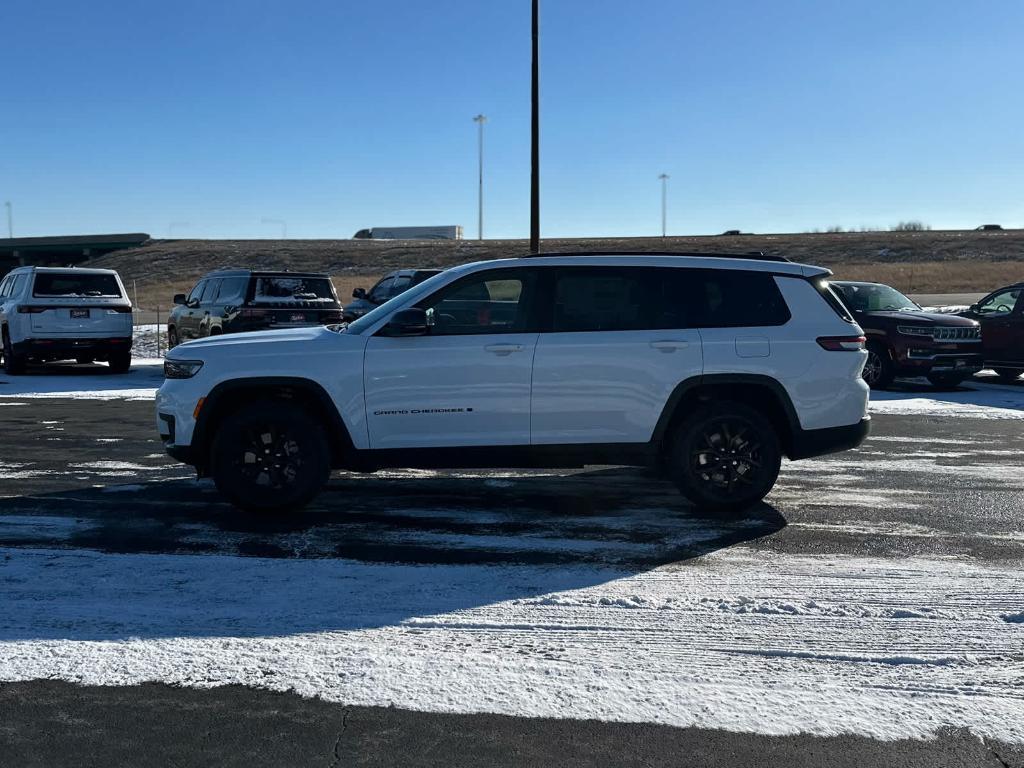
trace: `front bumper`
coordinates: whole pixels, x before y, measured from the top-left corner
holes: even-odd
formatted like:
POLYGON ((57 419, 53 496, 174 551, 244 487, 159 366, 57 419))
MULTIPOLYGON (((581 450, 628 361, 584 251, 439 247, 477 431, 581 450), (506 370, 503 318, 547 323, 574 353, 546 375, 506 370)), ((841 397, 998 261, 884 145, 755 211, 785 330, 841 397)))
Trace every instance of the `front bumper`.
POLYGON ((911 349, 897 362, 900 374, 925 375, 929 373, 961 373, 966 376, 976 373, 984 368, 984 359, 981 354, 973 353, 942 352, 934 353, 929 350, 919 350, 911 349))
POLYGON ((804 459, 851 449, 863 443, 870 431, 870 417, 866 416, 857 423, 845 426, 808 430, 800 429, 794 434, 788 455, 791 460, 804 459))

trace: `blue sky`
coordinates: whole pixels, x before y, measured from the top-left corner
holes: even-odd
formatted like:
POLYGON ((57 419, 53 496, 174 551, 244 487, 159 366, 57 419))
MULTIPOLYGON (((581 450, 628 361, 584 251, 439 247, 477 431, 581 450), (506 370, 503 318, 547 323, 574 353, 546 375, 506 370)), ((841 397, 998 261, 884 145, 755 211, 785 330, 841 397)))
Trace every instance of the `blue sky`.
MULTIPOLYGON (((529 0, 380 0, 359 3, 342 0, 130 0, 8 0, 4 3, 0 114, 0 199, 14 203, 16 236, 142 230, 159 237, 274 237, 281 229, 263 218, 284 219, 291 237, 348 237, 361 227, 459 223, 476 236, 476 113, 486 113, 486 237, 527 237, 529 190, 529 0)), ((747 0, 542 0, 542 234, 547 237, 660 234, 660 172, 669 173, 669 233, 708 234, 734 228, 763 233, 831 227, 889 226, 902 219, 919 219, 939 229, 993 222, 1024 227, 1024 44, 1024 4, 1011 0, 971 4, 946 0, 780 0, 770 3, 747 0)))

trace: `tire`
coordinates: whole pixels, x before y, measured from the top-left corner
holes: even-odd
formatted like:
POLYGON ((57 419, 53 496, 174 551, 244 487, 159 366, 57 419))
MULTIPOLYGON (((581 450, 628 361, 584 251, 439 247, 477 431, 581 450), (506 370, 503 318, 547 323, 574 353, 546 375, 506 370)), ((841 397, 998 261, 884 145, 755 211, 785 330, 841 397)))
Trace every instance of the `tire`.
POLYGON ((167 335, 168 349, 172 349, 179 344, 179 340, 176 328, 172 326, 168 328, 167 335))
POLYGON ((24 356, 14 354, 13 347, 8 331, 4 327, 2 335, 3 363, 6 374, 12 376, 20 375, 24 374, 27 366, 27 362, 24 356))
POLYGON ((1006 383, 1010 383, 1016 381, 1024 371, 1024 370, 1017 368, 1004 368, 1000 367, 994 369, 1000 380, 1006 383))
POLYGON ((867 345, 868 357, 862 376, 871 389, 885 390, 890 386, 895 378, 895 367, 888 350, 883 344, 872 342, 867 345))
POLYGON ((111 354, 108 361, 109 367, 113 373, 118 374, 126 373, 130 370, 132 357, 130 352, 117 352, 111 354))
POLYGON ((284 512, 301 509, 315 497, 330 477, 330 458, 327 438, 323 428, 305 409, 294 403, 264 400, 246 404, 226 417, 217 428, 210 454, 211 474, 219 491, 234 505, 249 512, 264 513, 284 512))
POLYGON ((941 389, 950 389, 955 388, 963 382, 966 376, 959 374, 930 373, 927 376, 928 381, 935 387, 941 389))
POLYGON ((781 462, 781 447, 778 433, 769 420, 755 409, 738 402, 723 401, 712 403, 687 417, 678 425, 671 436, 668 467, 670 475, 683 495, 700 510, 718 513, 732 513, 749 507, 763 499, 773 487, 777 479, 781 462))

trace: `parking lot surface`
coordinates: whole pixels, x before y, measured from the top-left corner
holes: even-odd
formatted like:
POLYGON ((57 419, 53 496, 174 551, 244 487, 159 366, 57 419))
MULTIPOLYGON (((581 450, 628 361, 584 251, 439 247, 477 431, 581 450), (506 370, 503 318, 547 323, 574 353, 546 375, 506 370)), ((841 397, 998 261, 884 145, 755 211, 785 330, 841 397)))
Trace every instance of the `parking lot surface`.
POLYGON ((1021 452, 1024 447, 1024 386, 999 386, 982 379, 946 393, 908 382, 873 402, 873 436, 857 451, 786 465, 768 502, 735 519, 703 518, 664 480, 636 468, 592 467, 574 471, 393 471, 372 475, 338 474, 310 509, 284 519, 253 519, 223 504, 212 485, 164 456, 152 423, 151 372, 141 367, 112 395, 103 371, 75 368, 73 385, 0 379, 0 579, 5 609, 0 618, 0 703, 0 764, 45 764, 44 740, 70 720, 85 724, 75 742, 100 765, 129 764, 155 746, 181 763, 281 763, 280 744, 292 744, 297 763, 378 764, 476 764, 569 762, 563 744, 584 763, 677 765, 680 750, 700 765, 755 765, 767 753, 786 765, 852 764, 1021 765, 1024 739, 1024 620, 1021 452), (139 718, 131 739, 116 732, 123 719, 139 718), (206 720, 205 739, 193 740, 199 712, 206 720))

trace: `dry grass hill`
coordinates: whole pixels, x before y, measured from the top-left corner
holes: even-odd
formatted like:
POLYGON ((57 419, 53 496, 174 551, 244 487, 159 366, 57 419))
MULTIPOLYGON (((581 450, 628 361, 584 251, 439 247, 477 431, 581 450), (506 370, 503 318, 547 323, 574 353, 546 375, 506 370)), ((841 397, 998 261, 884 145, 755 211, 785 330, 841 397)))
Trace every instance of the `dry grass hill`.
MULTIPOLYGON (((1024 278, 1024 229, 989 232, 953 231, 838 233, 543 240, 543 251, 682 251, 720 253, 760 251, 831 268, 839 277, 887 282, 906 292, 929 293, 980 292, 1024 278)), ((445 241, 293 240, 155 240, 139 248, 117 252, 91 260, 87 265, 117 269, 129 287, 135 281, 142 307, 168 306, 174 293, 187 291, 202 274, 213 269, 228 266, 274 269, 321 271, 331 274, 341 297, 347 298, 355 286, 367 286, 384 273, 401 267, 447 267, 466 262, 525 254, 529 248, 525 240, 445 241)))

